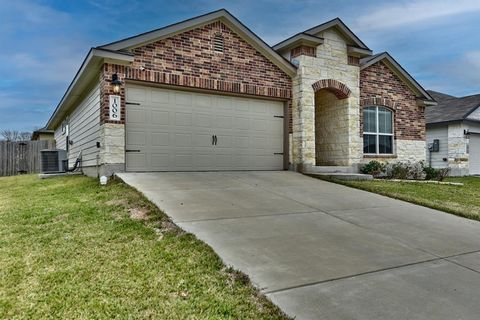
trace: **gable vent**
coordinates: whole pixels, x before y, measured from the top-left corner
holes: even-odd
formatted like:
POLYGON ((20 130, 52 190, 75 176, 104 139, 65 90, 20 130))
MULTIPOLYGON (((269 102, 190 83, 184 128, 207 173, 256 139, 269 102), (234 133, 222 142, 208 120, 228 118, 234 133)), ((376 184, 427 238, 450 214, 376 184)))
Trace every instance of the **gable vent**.
POLYGON ((224 39, 221 33, 216 33, 213 39, 213 48, 215 52, 219 52, 223 53, 224 51, 224 39))

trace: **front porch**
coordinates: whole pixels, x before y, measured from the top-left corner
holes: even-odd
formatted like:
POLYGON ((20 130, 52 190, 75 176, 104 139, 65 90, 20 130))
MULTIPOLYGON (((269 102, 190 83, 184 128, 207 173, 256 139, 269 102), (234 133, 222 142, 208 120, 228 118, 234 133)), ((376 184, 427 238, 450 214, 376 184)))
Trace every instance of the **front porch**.
POLYGON ((359 110, 359 102, 358 95, 353 93, 346 85, 339 81, 331 79, 324 79, 313 83, 308 90, 303 91, 301 96, 294 102, 293 117, 293 159, 294 169, 304 172, 325 172, 354 173, 358 172, 358 165, 360 161, 361 149, 359 110))

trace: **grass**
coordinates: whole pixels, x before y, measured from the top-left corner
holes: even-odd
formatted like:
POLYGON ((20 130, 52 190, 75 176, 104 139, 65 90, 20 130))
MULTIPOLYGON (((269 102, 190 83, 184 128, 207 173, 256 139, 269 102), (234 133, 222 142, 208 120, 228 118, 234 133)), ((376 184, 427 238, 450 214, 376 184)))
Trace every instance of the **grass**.
POLYGON ((138 193, 120 182, 113 182, 105 187, 100 187, 97 180, 81 176, 76 176, 42 180, 32 175, 0 178, 0 318, 29 319, 42 318, 73 319, 149 318, 156 319, 287 319, 282 312, 255 289, 244 275, 225 267, 211 248, 190 234, 185 233, 169 221, 165 215, 138 193))
POLYGON ((376 193, 443 211, 474 220, 480 220, 480 177, 462 177, 458 178, 447 178, 446 181, 465 183, 463 186, 418 183, 396 182, 375 180, 371 181, 349 181, 331 180, 331 181, 352 187, 376 193))

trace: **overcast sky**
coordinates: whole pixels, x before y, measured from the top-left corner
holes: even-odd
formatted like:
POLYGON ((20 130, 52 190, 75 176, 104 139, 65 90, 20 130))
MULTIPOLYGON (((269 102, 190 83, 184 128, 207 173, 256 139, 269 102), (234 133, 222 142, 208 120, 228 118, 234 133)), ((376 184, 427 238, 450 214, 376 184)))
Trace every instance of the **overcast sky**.
POLYGON ((119 0, 46 0, 42 1, 24 0, 0 0, 0 59, 0 129, 31 130, 45 125, 90 48, 206 13, 223 7, 228 10, 268 43, 272 45, 291 35, 339 16, 374 52, 387 51, 427 89, 431 89, 458 96, 480 93, 480 0, 474 0, 362 1, 346 0, 327 1, 303 0, 264 1, 260 0, 220 1, 185 0, 181 1, 119 0))

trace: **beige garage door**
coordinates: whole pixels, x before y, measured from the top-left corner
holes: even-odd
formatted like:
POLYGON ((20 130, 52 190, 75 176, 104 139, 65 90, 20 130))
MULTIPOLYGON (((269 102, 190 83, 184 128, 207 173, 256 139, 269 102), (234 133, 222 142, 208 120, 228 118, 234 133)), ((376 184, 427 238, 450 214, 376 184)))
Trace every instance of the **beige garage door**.
POLYGON ((480 175, 480 134, 472 134, 469 138, 469 173, 473 175, 480 175))
POLYGON ((189 171, 234 170, 283 170, 283 102, 180 91, 132 85, 128 85, 126 95, 126 171, 189 171))

